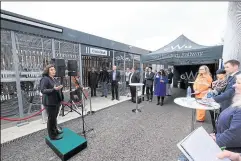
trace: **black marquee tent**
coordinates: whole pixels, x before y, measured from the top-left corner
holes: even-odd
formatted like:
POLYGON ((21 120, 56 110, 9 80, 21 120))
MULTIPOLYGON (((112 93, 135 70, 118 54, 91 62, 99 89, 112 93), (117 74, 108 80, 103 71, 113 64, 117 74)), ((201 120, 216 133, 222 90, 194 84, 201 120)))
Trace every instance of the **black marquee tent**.
POLYGON ((148 54, 142 55, 141 59, 142 63, 155 64, 166 64, 175 66, 184 65, 210 64, 217 63, 222 58, 223 46, 224 45, 210 46, 204 46, 197 44, 189 39, 183 35, 182 35, 167 45, 153 52, 148 54))

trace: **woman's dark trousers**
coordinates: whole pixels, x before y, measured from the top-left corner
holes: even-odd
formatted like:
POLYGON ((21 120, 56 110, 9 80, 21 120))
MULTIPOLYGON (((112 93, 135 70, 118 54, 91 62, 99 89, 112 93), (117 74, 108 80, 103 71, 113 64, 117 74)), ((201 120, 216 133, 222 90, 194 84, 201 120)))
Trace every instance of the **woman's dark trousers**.
MULTIPOLYGON (((213 129, 213 133, 216 133, 216 120, 214 118, 214 111, 209 110, 211 111, 209 111, 211 116, 211 121, 213 129)), ((215 118, 219 117, 218 116, 218 113, 215 113, 215 118)))
POLYGON ((48 116, 47 126, 48 134, 50 138, 56 137, 58 135, 57 130, 57 119, 58 113, 60 106, 58 105, 54 106, 46 106, 46 108, 48 116))
POLYGON ((96 96, 96 87, 94 86, 95 87, 91 87, 91 96, 96 96))

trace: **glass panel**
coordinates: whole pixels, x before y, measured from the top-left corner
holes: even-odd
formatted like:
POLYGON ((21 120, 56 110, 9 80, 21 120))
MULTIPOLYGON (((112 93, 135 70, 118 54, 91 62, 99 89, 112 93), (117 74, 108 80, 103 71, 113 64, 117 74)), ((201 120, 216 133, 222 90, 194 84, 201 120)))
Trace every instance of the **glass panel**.
POLYGON ((48 38, 45 38, 33 35, 22 33, 15 33, 16 48, 17 50, 18 60, 20 75, 20 82, 22 93, 24 113, 26 115, 31 115, 41 109, 41 102, 39 88, 40 78, 41 80, 43 70, 45 66, 51 63, 51 59, 53 58, 52 53, 52 40, 48 38))
POLYGON ((126 53, 125 56, 125 68, 127 68, 131 69, 133 66, 133 54, 126 53))
POLYGON ((1 71, 10 72, 10 71, 13 72, 14 70, 13 63, 13 59, 12 54, 13 56, 11 49, 12 51, 12 47, 11 36, 10 31, 4 30, 1 29, 1 41, 0 39, 1 43, 1 71))
POLYGON ((135 67, 137 72, 140 72, 140 67, 141 69, 140 62, 140 55, 134 55, 133 59, 134 57, 134 67, 135 67))
MULTIPOLYGON (((1 82, 1 117, 19 117, 19 113, 18 102, 16 86, 16 82, 1 82)), ((5 124, 10 122, 1 120, 1 124, 5 124)))
POLYGON ((52 56, 51 39, 48 39, 36 36, 20 33, 16 33, 15 35, 16 41, 16 45, 18 53, 19 61, 19 69, 21 73, 20 77, 39 77, 41 74, 45 66, 51 62, 52 56), (28 72, 28 74, 25 73, 28 72), (40 74, 40 75, 37 74, 41 73, 40 74))
POLYGON ((120 72, 121 78, 119 86, 119 95, 122 96, 126 95, 125 84, 125 76, 124 61, 124 53, 122 52, 115 52, 114 55, 114 62, 117 67, 117 70, 121 71, 120 72))
MULTIPOLYGON (((11 39, 11 35, 10 31, 4 30, 1 29, 1 117, 19 117, 19 112, 17 95, 16 84, 16 77, 13 64, 12 44, 11 39)), ((1 121, 1 125, 8 123, 10 122, 2 120, 1 121)))

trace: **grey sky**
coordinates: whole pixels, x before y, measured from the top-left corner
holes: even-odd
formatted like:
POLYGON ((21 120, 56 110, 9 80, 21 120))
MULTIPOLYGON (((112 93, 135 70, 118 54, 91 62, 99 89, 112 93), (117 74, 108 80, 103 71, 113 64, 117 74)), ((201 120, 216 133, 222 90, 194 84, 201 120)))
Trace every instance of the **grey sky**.
POLYGON ((153 50, 157 50, 170 42, 182 34, 183 34, 195 42, 202 45, 214 45, 220 42, 224 34, 227 16, 228 2, 2 2, 1 8, 13 12, 52 23, 110 39, 146 49, 153 50))

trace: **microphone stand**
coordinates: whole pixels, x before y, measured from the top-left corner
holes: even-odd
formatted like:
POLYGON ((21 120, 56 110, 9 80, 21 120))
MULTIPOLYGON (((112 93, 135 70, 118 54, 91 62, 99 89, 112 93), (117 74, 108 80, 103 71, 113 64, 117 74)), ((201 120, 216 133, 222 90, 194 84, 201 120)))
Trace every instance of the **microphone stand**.
MULTIPOLYGON (((79 114, 80 115, 81 115, 82 119, 82 131, 81 135, 83 135, 86 139, 86 133, 91 131, 95 131, 94 130, 93 128, 88 129, 90 130, 85 130, 85 125, 87 126, 85 121, 84 118, 84 107, 83 102, 81 103, 82 115, 76 110, 77 109, 77 107, 73 100, 72 99, 72 104, 76 107, 76 109, 73 109, 72 107, 72 110, 79 114)), ((87 100, 87 97, 84 92, 83 89, 79 84, 75 77, 74 77, 76 85, 80 86, 74 91, 79 90, 80 90, 86 100, 87 100)), ((76 95, 79 97, 81 96, 76 95)))

